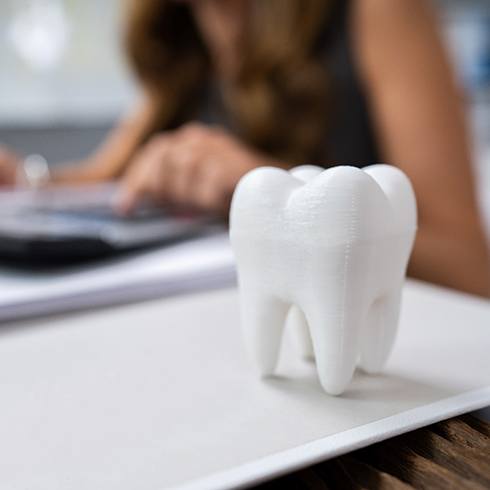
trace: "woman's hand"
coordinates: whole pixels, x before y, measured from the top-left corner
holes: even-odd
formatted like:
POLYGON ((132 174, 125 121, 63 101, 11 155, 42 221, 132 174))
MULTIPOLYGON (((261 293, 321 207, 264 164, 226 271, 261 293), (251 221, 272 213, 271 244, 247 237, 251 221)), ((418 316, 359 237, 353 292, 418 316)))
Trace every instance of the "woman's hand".
POLYGON ((115 207, 123 214, 130 213, 140 199, 147 197, 158 203, 169 203, 195 207, 203 210, 223 213, 227 213, 234 188, 241 177, 250 170, 258 166, 278 164, 246 147, 236 139, 222 130, 194 123, 175 131, 156 136, 141 149, 131 164, 122 181, 122 189, 115 207))
POLYGON ((12 186, 16 184, 18 167, 20 161, 20 157, 4 146, 0 145, 0 186, 12 186))

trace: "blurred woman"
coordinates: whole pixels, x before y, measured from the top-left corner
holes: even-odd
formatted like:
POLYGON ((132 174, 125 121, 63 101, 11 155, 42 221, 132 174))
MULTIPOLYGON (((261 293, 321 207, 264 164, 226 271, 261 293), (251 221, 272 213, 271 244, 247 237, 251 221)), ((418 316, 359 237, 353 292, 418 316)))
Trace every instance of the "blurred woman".
MULTIPOLYGON (((65 169, 51 177, 57 182, 88 182, 122 178, 122 188, 118 207, 120 212, 129 212, 143 195, 159 202, 183 203, 226 213, 235 185, 243 174, 259 165, 287 167, 310 162, 327 167, 338 164, 362 166, 377 162, 391 162, 409 175, 417 195, 419 210, 419 230, 409 269, 412 276, 483 295, 489 295, 490 281, 488 251, 477 210, 462 103, 429 8, 423 0, 133 0, 129 11, 126 40, 128 57, 142 86, 142 100, 136 109, 115 129, 101 148, 84 164, 65 169)), ((16 158, 4 149, 1 174, 8 183, 16 158)))

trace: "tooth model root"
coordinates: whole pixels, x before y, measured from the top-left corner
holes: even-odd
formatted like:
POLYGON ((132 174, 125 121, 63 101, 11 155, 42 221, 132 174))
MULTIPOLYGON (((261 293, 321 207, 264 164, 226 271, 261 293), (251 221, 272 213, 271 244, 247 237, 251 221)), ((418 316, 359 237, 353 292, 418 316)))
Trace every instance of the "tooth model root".
POLYGON ((286 322, 293 328, 301 356, 315 359, 321 387, 329 394, 339 395, 347 388, 358 362, 360 368, 369 373, 380 372, 390 353, 396 336, 403 282, 416 230, 416 202, 410 182, 400 170, 386 165, 375 165, 362 170, 351 167, 338 167, 327 170, 311 166, 299 167, 290 171, 264 167, 250 172, 239 183, 233 197, 230 218, 230 237, 236 259, 240 292, 242 326, 246 347, 262 376, 272 375, 276 368, 283 332, 286 322))
POLYGON ((380 372, 388 357, 393 345, 396 335, 401 299, 401 292, 402 288, 400 284, 389 294, 376 300, 372 305, 368 313, 365 325, 361 332, 360 361, 359 365, 365 372, 374 374, 380 372))
POLYGON ((265 295, 258 296, 252 292, 242 291, 242 322, 246 327, 244 338, 247 345, 247 349, 251 354, 259 371, 262 376, 268 376, 273 374, 276 367, 282 336, 289 307, 287 304, 274 297, 265 295))

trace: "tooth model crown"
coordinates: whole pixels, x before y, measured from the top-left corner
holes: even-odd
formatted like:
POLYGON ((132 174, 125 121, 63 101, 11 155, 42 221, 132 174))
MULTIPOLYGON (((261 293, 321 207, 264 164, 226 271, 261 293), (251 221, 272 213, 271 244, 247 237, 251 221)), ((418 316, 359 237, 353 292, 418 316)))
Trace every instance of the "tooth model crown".
POLYGON ((314 166, 301 166, 288 171, 270 167, 261 167, 250 172, 241 179, 233 196, 230 218, 230 237, 237 263, 243 333, 248 350, 263 376, 274 374, 283 330, 287 316, 295 329, 303 356, 314 356, 321 385, 329 394, 340 394, 345 390, 352 377, 357 361, 362 369, 370 373, 379 372, 391 351, 397 328, 402 287, 416 230, 416 202, 410 182, 403 172, 389 165, 373 165, 362 170, 346 165, 325 170, 314 166))

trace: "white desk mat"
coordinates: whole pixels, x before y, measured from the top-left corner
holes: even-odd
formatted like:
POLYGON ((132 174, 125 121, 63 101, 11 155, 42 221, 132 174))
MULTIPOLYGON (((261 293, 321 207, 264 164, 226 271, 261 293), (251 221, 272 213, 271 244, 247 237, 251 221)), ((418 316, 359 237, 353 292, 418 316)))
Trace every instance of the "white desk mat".
POLYGON ((321 392, 313 366, 297 359, 287 340, 276 379, 260 381, 244 356, 239 330, 237 295, 232 289, 3 326, 0 330, 0 488, 7 490, 64 490, 123 489, 156 490, 176 486, 199 489, 244 486, 317 461, 334 456, 429 423, 490 404, 490 303, 412 282, 406 286, 400 335, 384 375, 373 377, 359 374, 343 397, 331 397, 321 392))

